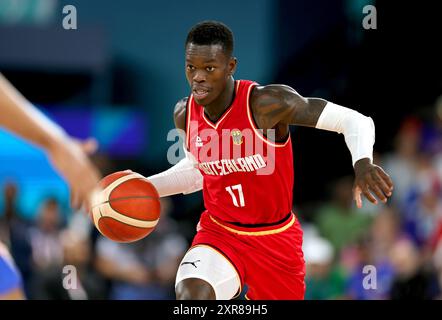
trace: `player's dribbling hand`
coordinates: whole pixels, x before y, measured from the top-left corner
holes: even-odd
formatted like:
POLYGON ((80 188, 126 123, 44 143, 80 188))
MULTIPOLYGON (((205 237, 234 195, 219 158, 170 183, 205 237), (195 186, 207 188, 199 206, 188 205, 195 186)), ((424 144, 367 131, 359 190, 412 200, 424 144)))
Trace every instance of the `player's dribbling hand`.
POLYGON ((356 162, 354 167, 355 173, 355 179, 353 191, 353 197, 358 208, 362 208, 362 203, 361 194, 363 194, 368 200, 374 204, 378 203, 376 197, 382 202, 386 203, 388 198, 392 195, 393 187, 393 182, 387 173, 380 167, 371 163, 371 162, 367 157, 356 162))
POLYGON ((94 153, 97 149, 97 143, 94 139, 90 139, 83 141, 76 140, 66 136, 65 139, 54 142, 48 150, 48 155, 50 160, 53 165, 64 178, 69 185, 71 194, 71 206, 77 210, 83 205, 87 211, 90 206, 90 197, 99 182, 100 176, 99 172, 89 159, 87 155, 94 153))

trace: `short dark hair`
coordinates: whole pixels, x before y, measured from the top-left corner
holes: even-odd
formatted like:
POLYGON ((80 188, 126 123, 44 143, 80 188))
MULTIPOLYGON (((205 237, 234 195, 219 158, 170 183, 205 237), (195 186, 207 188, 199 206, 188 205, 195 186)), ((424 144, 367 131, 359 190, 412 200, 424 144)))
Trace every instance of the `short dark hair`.
POLYGON ((234 43, 232 30, 224 24, 220 22, 216 21, 204 21, 199 23, 192 27, 187 36, 185 44, 186 48, 189 43, 192 43, 198 45, 213 45, 218 44, 222 46, 226 55, 230 57, 232 55, 234 43))

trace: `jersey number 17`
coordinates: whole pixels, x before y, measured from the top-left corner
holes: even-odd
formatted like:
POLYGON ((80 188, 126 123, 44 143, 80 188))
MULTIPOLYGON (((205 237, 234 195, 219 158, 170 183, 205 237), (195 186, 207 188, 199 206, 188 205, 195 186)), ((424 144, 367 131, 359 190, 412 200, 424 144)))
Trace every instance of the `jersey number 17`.
POLYGON ((225 188, 232 198, 232 199, 234 206, 239 207, 243 207, 245 206, 244 195, 242 189, 242 185, 240 184, 236 184, 238 185, 229 186, 225 188), (235 189, 238 193, 238 196, 237 198, 235 194, 234 191, 235 189), (239 197, 239 202, 238 204, 238 199, 239 197))

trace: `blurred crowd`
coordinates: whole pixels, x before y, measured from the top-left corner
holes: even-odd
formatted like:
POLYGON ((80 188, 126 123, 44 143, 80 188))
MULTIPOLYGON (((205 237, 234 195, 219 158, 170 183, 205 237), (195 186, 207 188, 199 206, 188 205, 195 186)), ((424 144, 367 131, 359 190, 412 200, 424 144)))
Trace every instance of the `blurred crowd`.
MULTIPOLYGON (((306 263, 306 299, 402 299, 409 298, 440 299, 442 294, 442 96, 428 115, 418 114, 404 119, 395 137, 376 137, 394 142, 390 152, 376 155, 375 162, 384 168, 396 185, 389 203, 376 206, 365 203, 363 209, 356 209, 352 196, 353 176, 343 177, 331 184, 329 197, 320 203, 307 204, 295 209, 304 231, 304 251, 306 263)), ((240 31, 238 38, 246 39, 246 46, 238 47, 240 56, 254 58, 241 66, 242 74, 264 77, 254 71, 262 68, 265 80, 277 68, 275 83, 286 83, 311 96, 340 97, 337 101, 365 99, 367 104, 380 98, 388 102, 415 101, 438 92, 440 55, 437 49, 438 11, 428 6, 399 6, 389 1, 281 1, 250 1, 248 12, 206 2, 203 7, 225 17, 240 31), (366 4, 375 4, 383 22, 376 31, 360 28, 366 13, 360 9, 366 4), (414 21, 413 32, 404 32, 403 21, 414 21), (279 50, 255 50, 268 42, 279 50), (241 31, 246 12, 250 32, 241 31), (408 92, 391 98, 393 92, 408 92), (255 17, 267 17, 268 12, 275 15, 262 20, 255 17), (413 53, 410 43, 419 50, 413 53)), ((191 241, 201 209, 185 206, 178 197, 163 199, 161 218, 156 230, 143 240, 129 244, 112 242, 100 235, 85 212, 65 212, 57 197, 47 197, 35 211, 35 219, 25 219, 17 204, 20 198, 19 182, 1 181, 0 197, 4 197, 4 208, 0 215, 0 239, 10 250, 21 273, 27 299, 174 299, 174 281, 179 262, 191 241), (67 290, 64 281, 70 275, 65 266, 75 266, 77 290, 67 290)), ((135 5, 139 10, 126 10, 125 4, 117 11, 106 2, 76 1, 81 17, 81 37, 93 50, 81 56, 82 49, 75 54, 58 54, 65 45, 56 45, 62 39, 48 41, 53 47, 41 46, 28 56, 26 40, 9 42, 3 40, 4 65, 25 78, 19 89, 42 104, 117 105, 135 105, 144 107, 155 120, 148 124, 154 133, 169 124, 155 106, 163 106, 168 101, 161 92, 182 81, 181 75, 163 71, 176 67, 169 62, 182 57, 170 49, 166 56, 160 40, 158 50, 151 50, 151 40, 172 37, 168 43, 182 42, 179 32, 171 33, 166 31, 182 28, 186 18, 189 26, 194 23, 193 8, 184 6, 180 19, 175 19, 175 12, 160 2, 154 4, 139 0, 135 5), (88 27, 101 27, 104 36, 99 41, 89 40, 88 27), (150 25, 163 25, 167 19, 169 28, 145 28, 141 31, 137 21, 149 21, 150 25), (165 73, 169 80, 154 90, 146 90, 146 85, 163 83, 165 73), (74 65, 84 60, 85 68, 74 65), (101 58, 95 57, 95 52, 104 52, 101 58), (129 36, 135 32, 140 42, 129 36), (48 55, 56 53, 54 63, 48 55), (119 19, 111 19, 115 13, 119 19)), ((63 6, 71 3, 59 0, 0 0, 0 24, 8 27, 3 35, 13 34, 13 25, 61 28, 63 6)), ((104 157, 95 159, 105 175, 112 171, 104 157)), ((46 35, 38 28, 38 35, 44 40, 52 35, 51 31, 46 35)), ((162 144, 153 139, 149 147, 162 144)), ((19 27, 16 39, 24 35, 19 27)))
MULTIPOLYGON (((363 209, 357 209, 352 198, 353 176, 346 176, 334 181, 330 189, 330 197, 325 202, 312 204, 313 218, 303 220, 303 208, 297 209, 304 231, 304 251, 306 263, 306 299, 442 299, 442 97, 436 104, 431 117, 411 116, 403 120, 395 137, 391 152, 375 156, 375 163, 380 164, 390 175, 395 185, 394 194, 387 204, 371 205, 366 201, 363 209)), ((177 221, 172 213, 176 211, 174 198, 163 198, 161 218, 156 230, 143 240, 129 244, 117 243, 102 237, 83 211, 64 215, 57 199, 49 197, 43 201, 34 220, 27 220, 17 211, 18 187, 13 180, 3 186, 4 211, 0 216, 0 240, 8 246, 22 275, 27 299, 175 299, 174 284, 176 271, 194 232, 194 227, 177 221), (68 275, 65 266, 75 266, 76 290, 67 289, 64 281, 68 275)), ((106 175, 113 170, 107 158, 98 156, 95 161, 106 175)), ((194 212, 196 219, 199 212, 194 212)))
POLYGON ((84 300, 94 299, 139 300, 149 299, 166 300, 175 298, 174 286, 175 276, 178 265, 188 246, 187 239, 182 236, 175 221, 169 217, 173 202, 169 199, 161 199, 162 212, 160 221, 152 234, 141 240, 131 244, 114 242, 100 235, 85 212, 76 212, 66 216, 61 211, 61 207, 56 198, 48 198, 43 201, 35 220, 26 220, 16 211, 17 187, 13 182, 9 182, 4 186, 5 212, 0 218, 0 240, 8 246, 23 279, 25 295, 29 299, 38 299, 57 300, 61 299, 84 300))
POLYGON ((345 177, 334 182, 329 202, 316 206, 314 219, 304 224, 304 249, 307 273, 306 281, 307 285, 306 299, 441 299, 442 277, 442 96, 436 103, 429 117, 420 115, 410 116, 404 119, 394 139, 393 151, 383 155, 376 155, 375 163, 380 164, 390 175, 395 185, 394 193, 388 204, 377 206, 366 204, 363 209, 355 209, 351 193, 353 177, 345 177))

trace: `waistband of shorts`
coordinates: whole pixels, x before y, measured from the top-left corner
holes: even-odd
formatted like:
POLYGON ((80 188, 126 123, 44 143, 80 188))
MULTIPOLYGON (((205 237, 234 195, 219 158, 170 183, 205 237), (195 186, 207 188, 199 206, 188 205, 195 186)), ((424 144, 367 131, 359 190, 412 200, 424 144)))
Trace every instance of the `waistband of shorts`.
POLYGON ((221 221, 210 214, 208 215, 211 221, 217 225, 233 233, 240 235, 257 236, 270 235, 280 233, 286 230, 292 226, 296 222, 296 217, 294 213, 290 212, 285 218, 275 224, 265 225, 267 226, 257 225, 255 228, 253 225, 241 226, 227 222, 221 221))

